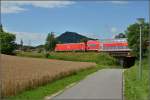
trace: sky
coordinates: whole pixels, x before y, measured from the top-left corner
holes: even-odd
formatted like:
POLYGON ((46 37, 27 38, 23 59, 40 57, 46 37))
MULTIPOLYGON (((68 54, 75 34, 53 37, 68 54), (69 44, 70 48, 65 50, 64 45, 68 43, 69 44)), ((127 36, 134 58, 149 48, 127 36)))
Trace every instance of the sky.
POLYGON ((16 42, 19 43, 22 38, 25 45, 31 45, 35 46, 37 45, 44 44, 47 34, 51 32, 55 32, 55 35, 58 36, 66 31, 76 32, 91 38, 104 39, 108 39, 112 38, 117 34, 125 31, 129 25, 135 23, 138 17, 139 18, 144 18, 147 22, 149 18, 148 8, 149 10, 148 0, 142 1, 144 0, 138 1, 133 0, 129 1, 121 1, 123 0, 117 1, 102 1, 98 0, 92 1, 76 1, 70 0, 72 1, 2 1, 1 4, 1 22, 5 31, 15 34, 16 34, 16 42))

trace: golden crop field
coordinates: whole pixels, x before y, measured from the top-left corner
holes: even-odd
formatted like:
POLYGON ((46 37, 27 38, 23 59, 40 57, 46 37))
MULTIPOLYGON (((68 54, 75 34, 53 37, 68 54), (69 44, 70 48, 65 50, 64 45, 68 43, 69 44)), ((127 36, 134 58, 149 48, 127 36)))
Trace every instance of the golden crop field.
POLYGON ((95 63, 81 62, 64 61, 47 59, 32 58, 20 57, 15 56, 1 55, 1 63, 0 61, 1 66, 0 73, 1 78, 2 96, 9 96, 17 94, 17 93, 25 90, 34 88, 38 86, 40 86, 52 81, 68 75, 72 74, 77 71, 84 69, 90 68, 96 66, 95 63))

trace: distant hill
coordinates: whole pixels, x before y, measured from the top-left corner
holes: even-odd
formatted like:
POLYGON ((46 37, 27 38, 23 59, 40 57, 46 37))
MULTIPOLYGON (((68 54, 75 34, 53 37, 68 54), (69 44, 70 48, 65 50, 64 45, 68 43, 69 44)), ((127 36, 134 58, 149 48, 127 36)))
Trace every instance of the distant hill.
POLYGON ((57 37, 57 41, 60 43, 76 43, 81 42, 81 39, 96 40, 95 39, 89 38, 85 36, 79 34, 75 32, 70 32, 66 31, 68 32, 63 33, 59 36, 57 37))

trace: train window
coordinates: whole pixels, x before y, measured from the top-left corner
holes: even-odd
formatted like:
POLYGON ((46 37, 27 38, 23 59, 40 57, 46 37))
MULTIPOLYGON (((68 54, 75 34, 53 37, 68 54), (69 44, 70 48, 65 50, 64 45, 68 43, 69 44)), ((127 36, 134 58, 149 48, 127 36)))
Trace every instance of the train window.
POLYGON ((118 46, 115 46, 115 49, 118 49, 118 46))
POLYGON ((124 49, 127 49, 127 46, 124 46, 124 49))
POLYGON ((88 46, 95 47, 97 45, 95 44, 88 44, 88 46))
POLYGON ((107 48, 109 47, 104 47, 105 50, 109 49, 107 48))
POLYGON ((112 47, 109 47, 110 50, 112 47))
POLYGON ((110 48, 111 49, 113 49, 112 45, 110 48))
POLYGON ((121 46, 118 46, 118 49, 121 49, 121 46))
POLYGON ((113 49, 113 47, 110 47, 110 49, 113 49))
POLYGON ((103 50, 105 50, 105 47, 103 47, 103 50))
POLYGON ((114 46, 112 46, 111 49, 114 49, 114 46))
POLYGON ((107 50, 107 47, 105 47, 105 50, 107 50))
POLYGON ((128 49, 128 46, 125 46, 125 49, 128 49))
POLYGON ((116 49, 115 45, 114 47, 113 45, 113 49, 116 49))
POLYGON ((121 49, 123 49, 123 46, 120 46, 121 49))

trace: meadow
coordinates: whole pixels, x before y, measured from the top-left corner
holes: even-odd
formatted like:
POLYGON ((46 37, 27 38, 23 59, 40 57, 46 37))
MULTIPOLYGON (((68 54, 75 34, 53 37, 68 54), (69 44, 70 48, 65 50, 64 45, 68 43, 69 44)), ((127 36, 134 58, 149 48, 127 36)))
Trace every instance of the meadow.
POLYGON ((48 57, 48 58, 53 59, 57 59, 71 61, 75 61, 90 62, 94 62, 99 65, 105 65, 110 67, 118 65, 118 64, 117 60, 105 53, 97 52, 52 52, 54 53, 50 53, 48 57))
MULTIPOLYGON (((99 52, 50 52, 48 56, 48 59, 55 59, 67 61, 71 61, 84 62, 93 62, 97 64, 98 65, 103 65, 106 69, 106 65, 108 68, 112 68, 114 66, 115 68, 118 67, 119 64, 117 60, 109 55, 105 53, 99 52)), ((21 53, 17 53, 17 56, 25 57, 38 58, 46 58, 45 54, 43 53, 37 53, 27 52, 23 52, 21 53)))

